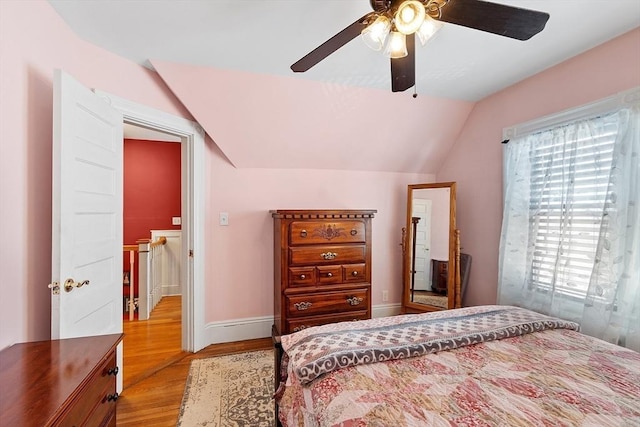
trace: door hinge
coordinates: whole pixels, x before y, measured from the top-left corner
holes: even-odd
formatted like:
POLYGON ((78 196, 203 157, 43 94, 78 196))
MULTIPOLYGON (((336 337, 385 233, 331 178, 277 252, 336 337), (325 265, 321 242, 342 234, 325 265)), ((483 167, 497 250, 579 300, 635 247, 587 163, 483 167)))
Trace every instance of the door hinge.
POLYGON ((48 288, 52 290, 51 291, 53 295, 57 295, 60 293, 60 289, 59 282, 53 282, 49 284, 48 283, 48 288))
POLYGON ((194 254, 193 255, 193 251, 191 248, 189 251, 189 257, 192 258, 193 258, 194 254))

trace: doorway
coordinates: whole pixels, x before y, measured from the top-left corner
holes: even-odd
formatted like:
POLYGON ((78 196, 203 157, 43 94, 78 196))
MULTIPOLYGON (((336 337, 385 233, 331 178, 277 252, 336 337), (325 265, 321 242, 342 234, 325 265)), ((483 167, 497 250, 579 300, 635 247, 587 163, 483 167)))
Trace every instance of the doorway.
POLYGON ((182 246, 181 181, 181 139, 175 136, 125 123, 123 129, 124 141, 123 156, 123 278, 124 320, 135 319, 146 320, 155 306, 162 297, 168 295, 181 295, 183 283, 181 281, 182 246), (156 261, 153 275, 143 274, 139 277, 138 272, 142 266, 140 255, 137 251, 138 243, 141 239, 150 239, 153 243, 163 237, 165 242, 146 254, 156 261), (154 280, 154 285, 147 289, 144 283, 140 282, 140 277, 154 280))
POLYGON ((179 137, 181 146, 181 178, 182 196, 181 209, 182 231, 182 263, 181 281, 183 285, 181 301, 181 311, 182 351, 196 352, 205 346, 204 333, 204 189, 204 130, 196 123, 116 96, 99 90, 93 90, 96 94, 123 114, 124 123, 150 130, 179 137))
POLYGON ((125 334, 123 342, 123 390, 160 370, 183 354, 181 338, 181 298, 184 285, 181 281, 182 240, 181 139, 173 135, 124 123, 123 132, 123 256, 123 330, 125 334), (166 243, 154 250, 156 255, 151 257, 160 263, 152 268, 155 286, 149 288, 140 282, 140 278, 150 278, 147 274, 136 274, 142 265, 137 248, 139 239, 149 239, 154 243, 162 237, 166 243))

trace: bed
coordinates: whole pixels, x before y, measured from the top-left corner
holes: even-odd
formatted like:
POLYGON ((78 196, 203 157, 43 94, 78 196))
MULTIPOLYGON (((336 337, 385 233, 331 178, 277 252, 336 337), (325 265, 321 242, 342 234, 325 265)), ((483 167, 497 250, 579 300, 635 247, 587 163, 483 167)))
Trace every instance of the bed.
POLYGON ((305 426, 640 426, 640 353, 580 334, 579 325, 516 307, 502 306, 481 306, 451 310, 324 325, 276 338, 276 414, 284 427, 305 426))

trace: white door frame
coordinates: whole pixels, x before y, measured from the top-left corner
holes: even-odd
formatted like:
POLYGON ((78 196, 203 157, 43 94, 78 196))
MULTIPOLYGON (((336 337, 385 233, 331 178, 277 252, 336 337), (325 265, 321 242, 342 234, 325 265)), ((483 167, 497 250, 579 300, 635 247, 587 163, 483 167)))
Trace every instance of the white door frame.
POLYGON ((182 202, 181 206, 182 226, 182 265, 181 280, 183 284, 182 299, 182 350, 197 352, 205 346, 204 335, 205 330, 204 313, 205 294, 204 289, 204 218, 204 163, 204 131, 200 125, 195 122, 130 101, 94 88, 95 93, 116 109, 123 113, 123 122, 181 137, 181 174, 182 202))

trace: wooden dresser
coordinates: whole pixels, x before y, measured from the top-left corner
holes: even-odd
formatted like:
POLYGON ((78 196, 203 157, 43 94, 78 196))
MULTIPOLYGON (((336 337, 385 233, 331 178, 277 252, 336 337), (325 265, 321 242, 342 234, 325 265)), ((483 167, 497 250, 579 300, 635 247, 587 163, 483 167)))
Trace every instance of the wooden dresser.
POLYGON ((110 335, 16 344, 0 351, 0 424, 5 426, 116 426, 116 375, 118 371, 116 364, 116 346, 122 340, 123 334, 110 335))
POLYGON ((434 292, 445 295, 447 294, 448 282, 448 260, 438 260, 432 259, 432 270, 431 287, 434 292))
POLYGON ((277 334, 288 334, 312 326, 343 321, 367 319, 371 317, 371 222, 376 210, 278 210, 271 212, 274 220, 274 326, 277 334))

